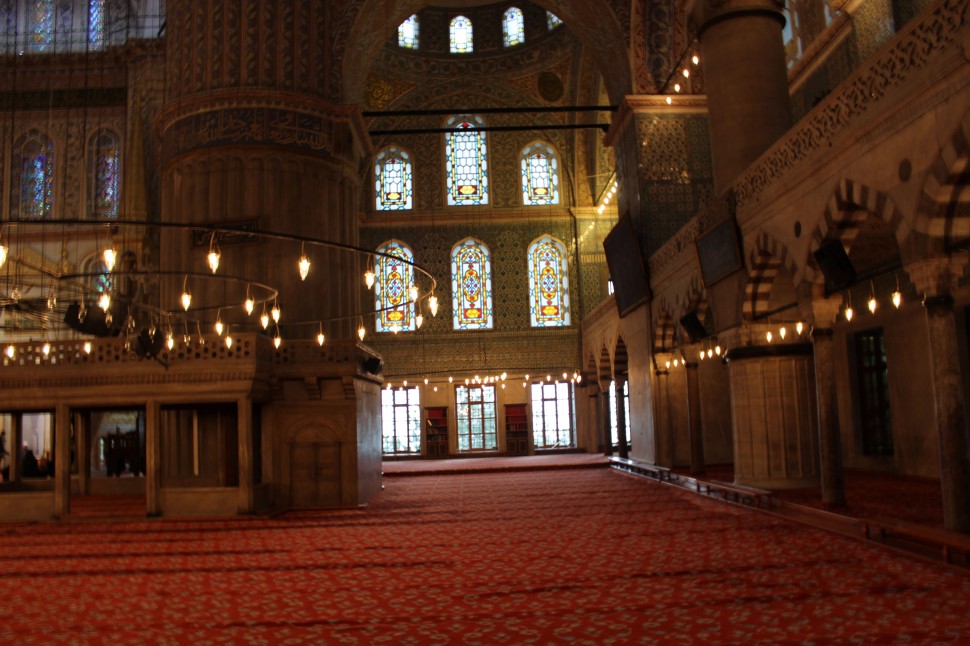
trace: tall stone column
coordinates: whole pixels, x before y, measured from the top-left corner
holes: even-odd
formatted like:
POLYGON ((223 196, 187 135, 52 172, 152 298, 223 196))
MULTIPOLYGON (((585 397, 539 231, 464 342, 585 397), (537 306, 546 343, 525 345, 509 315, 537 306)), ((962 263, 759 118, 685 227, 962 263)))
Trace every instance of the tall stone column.
POLYGON ((251 514, 255 512, 254 495, 255 482, 253 466, 254 466, 253 425, 252 413, 253 405, 250 397, 242 397, 237 402, 238 461, 239 478, 238 489, 238 504, 237 511, 241 514, 251 514))
MULTIPOLYGON (((702 474, 705 470, 704 464, 703 431, 700 394, 699 365, 696 361, 690 361, 685 364, 687 378, 686 379, 687 387, 686 391, 690 450, 690 470, 692 474, 702 474)), ((690 348, 689 352, 694 353, 694 349, 690 348)))
POLYGON ((698 22, 708 105, 716 192, 720 194, 759 156, 791 126, 791 116, 782 28, 785 23, 782 0, 699 0, 694 7, 698 22))
POLYGON ((55 415, 55 472, 54 476, 55 480, 55 516, 62 517, 70 513, 70 470, 71 466, 70 453, 70 436, 71 412, 68 405, 61 403, 56 406, 55 415))
POLYGON ((906 267, 917 287, 923 291, 930 345, 929 349, 933 373, 936 410, 936 423, 939 445, 944 521, 945 529, 970 533, 970 461, 959 358, 957 324, 950 290, 958 275, 947 260, 927 260, 906 267))
POLYGON ((611 428, 610 423, 609 398, 608 393, 601 391, 597 388, 595 397, 596 401, 596 424, 599 440, 602 443, 604 455, 609 456, 613 455, 611 428))
POLYGON ((812 334, 813 339, 816 395, 818 410, 818 422, 821 490, 823 503, 828 507, 845 506, 845 490, 841 435, 839 420, 838 395, 835 371, 834 332, 833 326, 842 301, 838 298, 813 300, 814 328, 812 334))
POLYGON ((146 494, 146 513, 150 516, 158 516, 162 514, 161 501, 161 474, 162 470, 161 457, 161 412, 159 402, 155 400, 149 400, 146 405, 145 418, 146 464, 145 486, 146 494))

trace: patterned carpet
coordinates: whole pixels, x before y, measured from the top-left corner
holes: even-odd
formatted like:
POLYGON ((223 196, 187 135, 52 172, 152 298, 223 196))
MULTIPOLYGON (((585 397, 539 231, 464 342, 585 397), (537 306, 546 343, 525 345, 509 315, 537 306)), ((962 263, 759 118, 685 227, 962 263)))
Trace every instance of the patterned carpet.
POLYGON ((608 470, 591 468, 387 478, 385 490, 364 510, 289 513, 280 517, 218 521, 92 521, 0 526, 0 597, 4 610, 0 636, 21 643, 240 643, 440 644, 791 643, 967 643, 970 639, 970 577, 763 514, 711 501, 685 491, 608 470))

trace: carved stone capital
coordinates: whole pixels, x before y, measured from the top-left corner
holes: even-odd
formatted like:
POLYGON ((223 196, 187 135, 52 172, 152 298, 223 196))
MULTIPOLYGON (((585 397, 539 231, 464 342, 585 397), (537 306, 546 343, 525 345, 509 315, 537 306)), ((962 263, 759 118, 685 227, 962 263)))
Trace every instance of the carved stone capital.
POLYGON ((841 296, 833 296, 828 298, 822 297, 813 298, 811 305, 814 324, 815 328, 831 328, 835 322, 840 312, 843 302, 841 296))
POLYGON ((961 254, 955 257, 929 258, 909 263, 904 267, 918 291, 928 298, 949 295, 955 286, 963 270, 966 258, 961 254))

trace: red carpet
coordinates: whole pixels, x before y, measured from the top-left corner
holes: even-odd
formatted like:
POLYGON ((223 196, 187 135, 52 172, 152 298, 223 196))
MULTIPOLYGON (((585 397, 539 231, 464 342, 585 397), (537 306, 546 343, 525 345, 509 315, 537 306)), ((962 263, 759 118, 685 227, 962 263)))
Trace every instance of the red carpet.
POLYGON ((295 643, 388 644, 831 643, 967 643, 970 639, 970 577, 757 512, 718 503, 678 489, 602 468, 387 478, 385 491, 365 510, 291 513, 274 519, 57 523, 0 527, 0 598, 5 610, 0 635, 20 643, 295 643))

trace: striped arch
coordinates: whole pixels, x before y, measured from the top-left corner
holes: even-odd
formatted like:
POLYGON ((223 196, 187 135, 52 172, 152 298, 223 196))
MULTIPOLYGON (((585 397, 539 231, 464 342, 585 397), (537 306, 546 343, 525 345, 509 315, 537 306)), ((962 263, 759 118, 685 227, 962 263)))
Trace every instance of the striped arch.
POLYGON ((787 268, 792 276, 796 274, 795 264, 788 251, 787 247, 762 231, 758 236, 748 257, 749 277, 745 290, 744 300, 742 306, 742 316, 744 320, 752 321, 758 313, 767 310, 774 281, 782 267, 787 268))
POLYGON ((842 179, 829 201, 821 221, 812 235, 805 271, 805 279, 812 282, 822 282, 823 278, 812 253, 820 247, 825 240, 839 239, 850 256, 852 247, 858 235, 861 225, 871 214, 885 222, 894 233, 898 245, 907 238, 910 232, 909 226, 895 204, 886 194, 849 179, 842 179))
POLYGON ((583 385, 590 385, 595 382, 599 387, 599 381, 598 377, 599 373, 596 361, 596 356, 592 353, 590 353, 587 360, 585 370, 583 377, 584 381, 583 385))
POLYGON ((687 312, 694 311, 701 322, 705 322, 709 307, 706 291, 704 287, 702 279, 699 275, 694 275, 691 279, 687 294, 685 300, 687 312))
POLYGON ((945 245, 970 237, 970 110, 965 114, 960 126, 942 149, 926 176, 917 214, 916 229, 928 237, 931 244, 938 243, 945 245))
POLYGON ((663 304, 657 316, 656 322, 654 326, 654 352, 663 352, 671 350, 674 346, 675 336, 675 329, 673 320, 665 304, 663 304))

